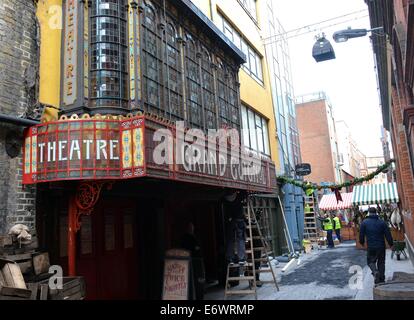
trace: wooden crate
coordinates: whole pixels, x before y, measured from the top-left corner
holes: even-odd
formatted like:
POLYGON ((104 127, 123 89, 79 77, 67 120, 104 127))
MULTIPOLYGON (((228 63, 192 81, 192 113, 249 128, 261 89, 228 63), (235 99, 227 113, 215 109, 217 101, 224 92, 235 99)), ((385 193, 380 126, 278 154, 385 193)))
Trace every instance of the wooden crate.
POLYGON ((392 228, 390 229, 392 236, 393 240, 398 241, 404 241, 405 239, 404 232, 402 230, 394 229, 396 228, 392 228))
POLYGON ((0 285, 14 288, 27 289, 23 276, 19 267, 18 264, 11 260, 1 259, 0 260, 0 285))
POLYGON ((350 226, 343 226, 341 229, 341 238, 343 241, 356 240, 355 228, 350 226))
POLYGON ((50 272, 49 271, 50 263, 49 258, 49 254, 46 252, 42 253, 37 253, 32 255, 33 266, 33 270, 35 275, 39 275, 50 272))
POLYGON ((20 268, 22 274, 24 274, 31 273, 33 265, 32 264, 32 253, 23 253, 19 254, 9 255, 4 256, 9 260, 16 262, 20 268))
MULTIPOLYGON (((86 287, 85 282, 83 277, 63 277, 63 289, 50 289, 49 287, 48 294, 48 299, 53 300, 84 300, 86 293, 86 287)), ((48 284, 49 279, 41 282, 41 284, 48 284)))
POLYGON ((0 300, 11 300, 18 299, 16 300, 25 299, 30 299, 32 291, 27 288, 22 274, 19 265, 13 261, 4 259, 0 259, 0 300))

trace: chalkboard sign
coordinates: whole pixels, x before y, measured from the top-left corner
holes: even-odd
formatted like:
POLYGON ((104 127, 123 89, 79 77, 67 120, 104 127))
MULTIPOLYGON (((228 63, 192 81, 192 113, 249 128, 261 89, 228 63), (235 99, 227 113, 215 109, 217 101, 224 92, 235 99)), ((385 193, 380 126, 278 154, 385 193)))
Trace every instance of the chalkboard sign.
POLYGON ((162 300, 189 300, 190 292, 193 292, 192 287, 193 283, 192 279, 191 264, 191 257, 189 251, 180 249, 171 249, 166 252, 164 265, 163 288, 163 293, 162 300))

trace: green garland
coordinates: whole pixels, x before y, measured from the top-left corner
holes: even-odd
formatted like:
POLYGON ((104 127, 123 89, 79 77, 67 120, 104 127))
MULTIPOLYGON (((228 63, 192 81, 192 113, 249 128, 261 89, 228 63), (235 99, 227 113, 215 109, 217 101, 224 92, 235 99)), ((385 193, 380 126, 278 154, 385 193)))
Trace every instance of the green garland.
POLYGON ((383 165, 379 166, 375 171, 364 177, 359 178, 339 184, 326 185, 322 186, 317 184, 306 181, 300 181, 284 176, 278 176, 277 179, 279 183, 283 186, 285 184, 291 184, 298 187, 302 188, 305 192, 310 189, 314 190, 331 189, 341 189, 345 187, 353 186, 358 184, 372 180, 375 176, 388 170, 388 169, 396 159, 391 159, 383 165))

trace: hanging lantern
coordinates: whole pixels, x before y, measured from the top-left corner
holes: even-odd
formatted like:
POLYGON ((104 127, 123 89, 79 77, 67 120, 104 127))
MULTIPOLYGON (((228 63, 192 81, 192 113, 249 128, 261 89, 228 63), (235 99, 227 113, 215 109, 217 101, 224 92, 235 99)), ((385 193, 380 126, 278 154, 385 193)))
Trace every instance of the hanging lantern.
POLYGON ((330 42, 326 39, 324 34, 322 35, 317 37, 316 43, 314 45, 312 51, 312 55, 314 59, 318 62, 334 59, 335 59, 335 54, 332 46, 330 42))

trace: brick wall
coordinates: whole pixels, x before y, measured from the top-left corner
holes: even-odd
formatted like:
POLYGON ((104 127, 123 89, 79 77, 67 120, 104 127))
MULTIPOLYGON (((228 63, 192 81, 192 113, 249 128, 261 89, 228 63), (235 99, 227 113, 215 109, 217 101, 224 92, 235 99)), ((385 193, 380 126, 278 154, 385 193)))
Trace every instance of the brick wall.
MULTIPOLYGON (((36 16, 36 7, 33 0, 0 0, 0 113, 14 116, 18 116, 23 113, 27 105, 25 78, 25 71, 32 64, 37 64, 37 44, 36 37, 37 33, 36 16)), ((5 140, 7 133, 11 131, 18 136, 22 136, 23 127, 4 123, 0 121, 0 234, 5 233, 11 225, 17 222, 26 224, 33 228, 35 227, 35 201, 36 195, 35 188, 31 187, 23 189, 21 184, 22 164, 22 155, 12 159, 7 155, 5 147, 5 140)))
MULTIPOLYGON (((410 105, 412 101, 409 101, 409 97, 406 93, 405 89, 405 85, 402 81, 398 80, 399 91, 396 87, 392 87, 392 103, 391 112, 392 130, 391 134, 393 147, 396 160, 396 174, 401 206, 403 210, 410 212, 407 215, 403 216, 404 220, 405 232, 407 240, 409 241, 411 246, 414 246, 414 226, 413 222, 414 212, 414 177, 413 175, 405 128, 403 124, 403 111, 410 105)), ((414 264, 414 259, 411 260, 414 264)))
MULTIPOLYGON (((406 107, 408 107, 408 102, 405 95, 401 94, 401 91, 398 92, 394 86, 392 89, 392 120, 393 130, 392 134, 393 138, 393 147, 395 148, 396 160, 397 161, 396 166, 398 185, 403 209, 414 211, 414 181, 407 141, 405 129, 403 123, 403 112, 406 107)), ((403 83, 400 83, 401 87, 404 88, 403 83)))
POLYGON ((301 149, 301 155, 303 163, 310 163, 312 168, 312 173, 305 178, 308 180, 316 183, 325 182, 335 182, 335 174, 328 123, 326 105, 325 100, 317 100, 296 105, 297 122, 301 149))

